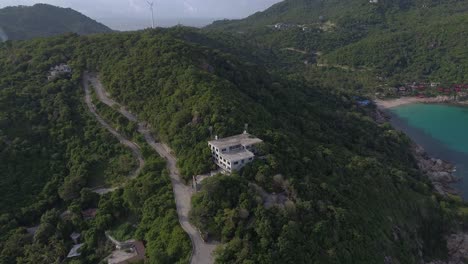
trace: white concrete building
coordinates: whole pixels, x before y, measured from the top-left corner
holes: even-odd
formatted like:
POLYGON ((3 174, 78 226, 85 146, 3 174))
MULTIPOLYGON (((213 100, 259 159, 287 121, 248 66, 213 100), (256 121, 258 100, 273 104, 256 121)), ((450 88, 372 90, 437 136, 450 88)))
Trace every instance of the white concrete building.
POLYGON ((230 137, 220 139, 216 139, 208 142, 209 147, 210 147, 214 162, 222 169, 229 172, 240 170, 243 167, 254 160, 255 154, 253 153, 256 144, 263 142, 262 140, 244 132, 243 134, 237 135, 230 137))
POLYGON ((48 80, 51 81, 66 75, 70 75, 72 73, 72 69, 66 64, 63 63, 61 64, 51 68, 49 71, 48 80))

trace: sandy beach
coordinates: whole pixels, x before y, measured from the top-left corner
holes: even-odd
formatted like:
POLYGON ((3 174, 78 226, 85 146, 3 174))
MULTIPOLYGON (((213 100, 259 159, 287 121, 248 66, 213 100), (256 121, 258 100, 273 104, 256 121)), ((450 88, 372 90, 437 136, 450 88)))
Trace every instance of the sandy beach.
POLYGON ((453 97, 445 96, 438 96, 436 97, 427 98, 411 97, 404 97, 395 99, 383 100, 378 99, 374 101, 378 107, 382 109, 386 109, 395 107, 403 105, 418 103, 452 103, 454 102, 452 98, 453 97))

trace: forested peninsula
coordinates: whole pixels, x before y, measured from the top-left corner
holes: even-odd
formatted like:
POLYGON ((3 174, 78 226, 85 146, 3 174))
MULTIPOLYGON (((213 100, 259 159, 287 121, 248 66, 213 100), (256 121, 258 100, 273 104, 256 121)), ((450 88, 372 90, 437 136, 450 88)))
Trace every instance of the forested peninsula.
MULTIPOLYGON (((147 263, 190 263, 194 249, 191 238, 181 226, 174 194, 174 183, 167 158, 161 158, 141 132, 140 121, 157 142, 167 144, 176 158, 180 182, 190 189, 193 177, 216 170, 207 142, 215 136, 222 138, 242 133, 247 123, 249 132, 264 141, 259 147, 260 156, 237 172, 210 176, 192 196, 189 220, 206 241, 216 243, 215 263, 435 263, 452 259, 446 243, 451 234, 462 233, 468 218, 466 203, 456 196, 438 194, 428 177, 418 166, 411 140, 388 123, 375 119, 376 105, 362 103, 373 90, 374 77, 393 78, 401 71, 390 72, 377 67, 379 75, 356 69, 360 63, 343 68, 314 66, 304 62, 303 46, 276 46, 267 41, 278 33, 283 38, 292 32, 265 27, 273 21, 266 20, 265 24, 252 29, 243 21, 222 21, 204 29, 181 27, 88 35, 72 33, 23 41, 7 41, 0 44, 0 263, 100 263, 115 249, 105 235, 111 235, 120 241, 139 240, 145 245, 147 263), (91 89, 92 110, 119 134, 138 146, 145 164, 136 177, 128 177, 141 165, 133 152, 98 121, 85 100, 84 73, 96 74, 110 97, 120 105, 109 106, 91 89), (75 243, 69 236, 80 233, 80 256, 66 258, 75 243), (120 107, 137 116, 139 122, 134 122, 119 111, 120 107), (64 75, 51 74, 57 69, 63 69, 64 75), (267 198, 282 196, 273 203, 267 198), (258 38, 249 38, 255 31, 258 38)), ((328 64, 351 47, 327 53, 328 64)), ((322 33, 322 38, 345 37, 343 28, 331 35, 322 33)), ((287 0, 283 3, 308 3, 316 1, 287 0)), ((370 37, 375 31, 366 26, 365 35, 370 37)), ((262 14, 246 19, 261 21, 262 14)), ((435 77, 443 70, 432 72, 435 77)), ((270 10, 282 10, 279 5, 270 10)), ((398 10, 394 5, 385 8, 398 10)))

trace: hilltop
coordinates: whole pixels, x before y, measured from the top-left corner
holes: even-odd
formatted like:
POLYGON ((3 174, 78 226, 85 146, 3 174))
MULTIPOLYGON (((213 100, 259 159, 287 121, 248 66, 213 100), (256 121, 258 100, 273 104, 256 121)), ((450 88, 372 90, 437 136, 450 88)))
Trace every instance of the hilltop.
POLYGON ((23 6, 7 7, 0 10, 0 38, 3 40, 9 39, 14 40, 18 40, 52 36, 67 33, 76 33, 81 35, 110 32, 113 31, 104 25, 70 8, 62 8, 45 4, 37 4, 33 6, 23 6))
POLYGON ((460 202, 434 193, 432 184, 418 169, 412 154, 409 139, 386 124, 377 124, 371 117, 373 107, 358 107, 351 93, 328 89, 300 78, 278 74, 263 65, 266 53, 257 51, 250 45, 240 48, 236 38, 180 27, 176 28, 89 36, 67 35, 58 37, 0 44, 0 85, 7 88, 0 90, 0 143, 2 202, 0 221, 0 260, 8 263, 38 259, 50 260, 63 257, 71 243, 68 237, 72 231, 82 232, 85 245, 81 262, 96 263, 105 256, 104 231, 111 229, 122 236, 146 241, 149 262, 168 263, 187 262, 190 251, 189 241, 178 224, 170 182, 162 159, 154 157, 135 132, 136 125, 115 114, 115 109, 98 105, 97 109, 110 123, 140 143, 147 163, 140 176, 127 181, 125 188, 100 197, 91 194, 88 189, 98 177, 108 183, 119 182, 134 166, 128 150, 97 124, 85 108, 80 80, 84 71, 97 71, 111 96, 145 121, 159 140, 168 144, 177 156, 181 177, 189 182, 192 176, 214 170, 207 142, 210 138, 210 127, 221 137, 240 133, 245 123, 249 123, 249 131, 263 140, 262 157, 231 176, 219 175, 208 180, 192 200, 191 222, 208 238, 220 240, 223 244, 216 255, 218 263, 309 263, 311 259, 321 263, 369 262, 380 263, 387 261, 410 263, 446 258, 445 237, 463 216, 460 202), (73 68, 72 78, 47 82, 47 73, 50 67, 65 61, 73 68), (267 208, 258 189, 287 196, 287 202, 267 208), (98 208, 95 221, 84 221, 79 212, 91 207, 98 208), (35 237, 29 236, 24 228, 39 224, 35 237), (70 220, 59 217, 66 209, 73 215, 70 220), (49 61, 42 59, 47 53, 49 61))

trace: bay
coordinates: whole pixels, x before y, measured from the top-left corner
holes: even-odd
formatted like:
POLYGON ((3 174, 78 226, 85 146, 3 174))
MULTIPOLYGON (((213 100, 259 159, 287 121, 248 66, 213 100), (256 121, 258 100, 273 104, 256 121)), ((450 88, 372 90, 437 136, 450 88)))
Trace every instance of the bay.
POLYGON ((450 105, 436 104, 410 104, 396 107, 390 109, 391 121, 390 121, 395 128, 404 132, 415 142, 420 145, 427 151, 430 156, 448 161, 454 164, 457 170, 454 174, 462 180, 453 185, 461 194, 465 200, 468 200, 468 107, 463 107, 450 105))

